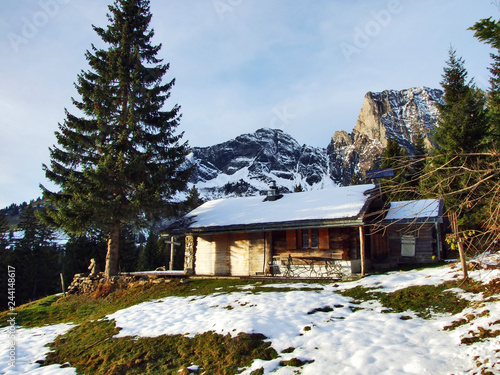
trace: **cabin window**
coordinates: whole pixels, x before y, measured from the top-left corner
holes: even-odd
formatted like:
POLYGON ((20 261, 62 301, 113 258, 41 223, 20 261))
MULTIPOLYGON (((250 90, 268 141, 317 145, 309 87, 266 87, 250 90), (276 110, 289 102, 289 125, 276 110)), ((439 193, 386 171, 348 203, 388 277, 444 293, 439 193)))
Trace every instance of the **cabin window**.
POLYGON ((311 244, 310 248, 318 248, 319 246, 319 230, 317 229, 312 229, 310 230, 311 244))
POLYGON ((303 229, 301 235, 302 233, 302 248, 305 249, 314 248, 318 248, 319 246, 319 231, 316 227, 315 229, 303 229))
POLYGON ((401 240, 401 256, 410 257, 414 257, 415 255, 416 240, 415 236, 411 235, 402 235, 401 240))

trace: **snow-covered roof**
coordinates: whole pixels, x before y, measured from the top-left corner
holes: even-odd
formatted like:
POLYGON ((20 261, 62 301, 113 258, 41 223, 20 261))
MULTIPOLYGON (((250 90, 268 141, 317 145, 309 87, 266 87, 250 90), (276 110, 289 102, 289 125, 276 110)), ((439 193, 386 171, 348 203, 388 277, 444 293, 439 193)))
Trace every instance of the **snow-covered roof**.
POLYGON ((433 219, 439 219, 442 213, 441 210, 441 199, 426 199, 422 200, 415 200, 409 201, 391 202, 389 211, 384 219, 393 221, 398 220, 433 219))
POLYGON ((376 187, 370 184, 345 187, 341 187, 288 194, 283 195, 280 199, 273 201, 267 201, 264 196, 260 196, 213 200, 205 203, 185 216, 191 223, 188 229, 198 229, 216 227, 225 227, 297 222, 325 220, 347 220, 359 219, 369 197, 368 192, 376 187))

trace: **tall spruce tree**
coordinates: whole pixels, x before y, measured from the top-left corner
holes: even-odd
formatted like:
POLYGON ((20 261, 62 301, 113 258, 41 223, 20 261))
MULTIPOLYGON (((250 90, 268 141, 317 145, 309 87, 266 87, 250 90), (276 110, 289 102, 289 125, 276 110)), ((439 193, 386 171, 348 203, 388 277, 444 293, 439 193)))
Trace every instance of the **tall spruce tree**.
POLYGON ((413 198, 420 193, 420 179, 421 179, 425 169, 426 159, 428 152, 425 142, 424 138, 421 134, 417 134, 415 137, 413 142, 414 146, 414 154, 410 158, 409 164, 408 180, 408 184, 409 188, 412 192, 413 198))
POLYGON ((441 84, 444 90, 444 103, 438 104, 439 114, 439 123, 433 135, 433 139, 440 154, 458 154, 480 152, 484 147, 487 134, 486 99, 483 93, 474 86, 473 81, 467 82, 467 72, 462 58, 458 57, 454 49, 450 49, 447 65, 444 69, 443 80, 441 84))
POLYGON ((439 122, 433 134, 434 147, 431 153, 431 157, 426 167, 426 172, 429 177, 423 182, 422 187, 430 196, 440 196, 445 198, 445 204, 449 210, 458 212, 462 223, 469 225, 477 223, 474 210, 470 207, 471 197, 470 186, 474 186, 479 183, 472 174, 463 174, 462 170, 474 170, 476 162, 474 155, 483 151, 486 145, 485 140, 488 133, 486 102, 484 94, 474 86, 473 81, 467 82, 467 72, 464 66, 464 61, 458 57, 455 50, 451 49, 449 53, 449 59, 444 70, 442 85, 444 92, 444 103, 438 105, 439 113, 439 122))
POLYGON ((50 149, 51 162, 50 167, 43 165, 47 178, 61 187, 60 192, 52 192, 41 186, 45 197, 50 203, 43 217, 48 222, 74 234, 81 234, 94 227, 107 232, 106 277, 117 275, 119 267, 118 262, 120 230, 124 224, 147 219, 166 210, 173 195, 185 188, 190 171, 180 168, 189 150, 187 143, 180 143, 183 133, 176 133, 180 118, 180 107, 176 104, 171 110, 162 110, 175 80, 163 84, 162 78, 170 67, 156 57, 162 45, 151 45, 154 32, 149 27, 151 16, 148 0, 115 0, 108 13, 109 24, 106 28, 92 27, 108 48, 103 50, 92 45, 86 56, 90 70, 81 72, 75 85, 81 100, 72 99, 81 116, 73 115, 66 109, 66 118, 56 133, 58 145, 50 149))
POLYGON ((387 145, 382 156, 381 168, 391 168, 394 172, 394 176, 390 178, 386 178, 381 181, 381 183, 387 193, 387 196, 392 200, 403 200, 407 198, 407 192, 406 183, 408 179, 408 157, 405 149, 399 145, 398 140, 394 137, 388 136, 387 145), (392 188, 395 185, 402 187, 396 190, 392 188))
POLYGON ((473 27, 469 28, 475 32, 473 35, 481 41, 486 43, 496 50, 496 53, 491 53, 492 62, 489 69, 491 74, 490 79, 490 90, 488 94, 489 135, 488 139, 490 148, 495 148, 498 152, 500 149, 500 21, 493 20, 491 18, 479 20, 473 27))

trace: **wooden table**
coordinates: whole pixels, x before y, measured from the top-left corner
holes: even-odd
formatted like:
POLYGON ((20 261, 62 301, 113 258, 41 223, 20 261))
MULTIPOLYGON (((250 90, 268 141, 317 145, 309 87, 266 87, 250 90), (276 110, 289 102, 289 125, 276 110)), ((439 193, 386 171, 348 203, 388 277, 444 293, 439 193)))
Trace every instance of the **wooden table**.
POLYGON ((317 278, 342 278, 343 272, 341 264, 331 257, 293 257, 289 254, 288 258, 282 259, 278 264, 280 272, 284 277, 294 277, 317 278))

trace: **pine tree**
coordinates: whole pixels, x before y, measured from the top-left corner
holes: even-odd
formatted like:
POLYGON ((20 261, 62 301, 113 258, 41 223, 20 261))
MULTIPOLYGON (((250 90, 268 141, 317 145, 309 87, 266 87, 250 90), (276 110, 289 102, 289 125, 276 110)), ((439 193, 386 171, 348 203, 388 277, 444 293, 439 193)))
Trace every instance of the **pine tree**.
POLYGON ((500 150, 500 21, 495 21, 490 18, 481 20, 469 29, 475 31, 474 36, 480 40, 492 46, 497 52, 490 54, 492 61, 491 67, 489 69, 491 74, 490 81, 490 90, 488 94, 489 136, 488 140, 490 147, 500 150))
POLYGON ((198 190, 194 185, 189 191, 186 201, 184 203, 181 214, 180 216, 185 214, 193 210, 198 207, 204 203, 204 201, 201 197, 198 190))
POLYGON ((294 188, 293 192, 303 192, 304 190, 300 182, 299 184, 294 186, 294 188))
POLYGON ((120 232, 120 244, 119 265, 119 269, 124 272, 131 272, 136 269, 138 264, 139 250, 136 245, 136 236, 132 229, 129 225, 123 225, 120 232))
POLYGON ((423 182, 422 189, 432 196, 440 196, 445 198, 445 204, 449 210, 464 214, 460 218, 462 223, 475 224, 474 213, 467 205, 471 200, 471 191, 460 193, 469 187, 476 185, 479 181, 474 180, 474 176, 469 174, 462 174, 463 170, 473 170, 475 166, 474 154, 485 150, 485 142, 488 132, 487 113, 485 107, 486 102, 484 94, 474 86, 473 81, 467 82, 467 72, 464 66, 464 61, 456 55, 456 51, 451 49, 449 53, 449 59, 444 70, 442 85, 444 92, 444 103, 438 105, 439 113, 439 122, 432 136, 436 146, 432 151, 432 156, 426 167, 426 171, 430 177, 423 182))
POLYGON ((407 198, 406 196, 407 188, 406 183, 409 178, 409 170, 407 153, 405 149, 399 145, 397 139, 393 137, 389 137, 387 141, 387 145, 384 151, 382 158, 381 168, 392 168, 394 171, 394 176, 389 179, 384 179, 381 183, 390 200, 403 200, 407 198), (395 185, 402 187, 397 190, 391 188, 395 185))
POLYGON ((8 237, 9 229, 9 225, 8 220, 6 216, 0 213, 0 250, 4 250, 8 248, 9 242, 8 237))
POLYGON ((413 144, 414 144, 414 154, 411 156, 410 161, 408 176, 408 184, 411 190, 417 194, 419 190, 420 184, 420 180, 423 174, 425 167, 426 161, 426 157, 428 153, 427 148, 425 144, 424 138, 421 134, 417 134, 415 137, 413 144))
POLYGON ((433 135, 433 140, 437 147, 438 152, 444 154, 454 154, 480 152, 484 147, 485 139, 487 135, 487 130, 486 103, 484 94, 479 90, 474 87, 473 81, 467 82, 467 72, 464 66, 464 62, 462 58, 458 57, 454 49, 450 49, 449 54, 449 59, 444 70, 443 79, 441 83, 444 90, 444 103, 438 104, 439 114, 439 122, 433 135))
POLYGON ((20 219, 19 228, 24 234, 22 238, 18 240, 14 250, 11 255, 12 266, 16 268, 16 278, 21 281, 16 284, 16 295, 20 302, 54 293, 57 289, 60 271, 59 256, 58 248, 54 242, 54 230, 41 223, 36 216, 34 208, 31 203, 23 212, 20 219))
POLYGON ((392 137, 388 137, 387 144, 384 150, 382 161, 381 168, 397 168, 400 164, 401 158, 405 156, 406 154, 402 147, 399 144, 396 138, 392 137))
POLYGON ((43 165, 48 179, 60 186, 61 190, 55 193, 41 186, 45 198, 50 202, 44 215, 44 220, 75 234, 82 234, 93 228, 103 230, 107 235, 107 248, 105 275, 109 277, 118 274, 119 239, 122 226, 126 223, 146 220, 165 211, 174 195, 185 188, 190 171, 180 168, 188 152, 188 143, 179 143, 183 135, 175 133, 180 121, 180 108, 177 104, 170 110, 162 110, 176 80, 163 84, 162 78, 170 67, 156 57, 161 47, 150 45, 155 32, 149 29, 151 16, 148 0, 116 0, 109 8, 107 29, 93 26, 98 36, 108 45, 108 49, 99 49, 94 46, 86 54, 90 70, 79 73, 76 85, 80 100, 73 99, 73 104, 83 115, 79 117, 66 112, 66 118, 56 134, 58 145, 50 148, 51 162, 50 167, 43 165))
POLYGON ((156 269, 158 267, 166 265, 163 258, 160 253, 159 242, 159 238, 154 228, 150 228, 148 236, 146 243, 141 250, 139 254, 138 265, 138 271, 148 271, 156 269))

